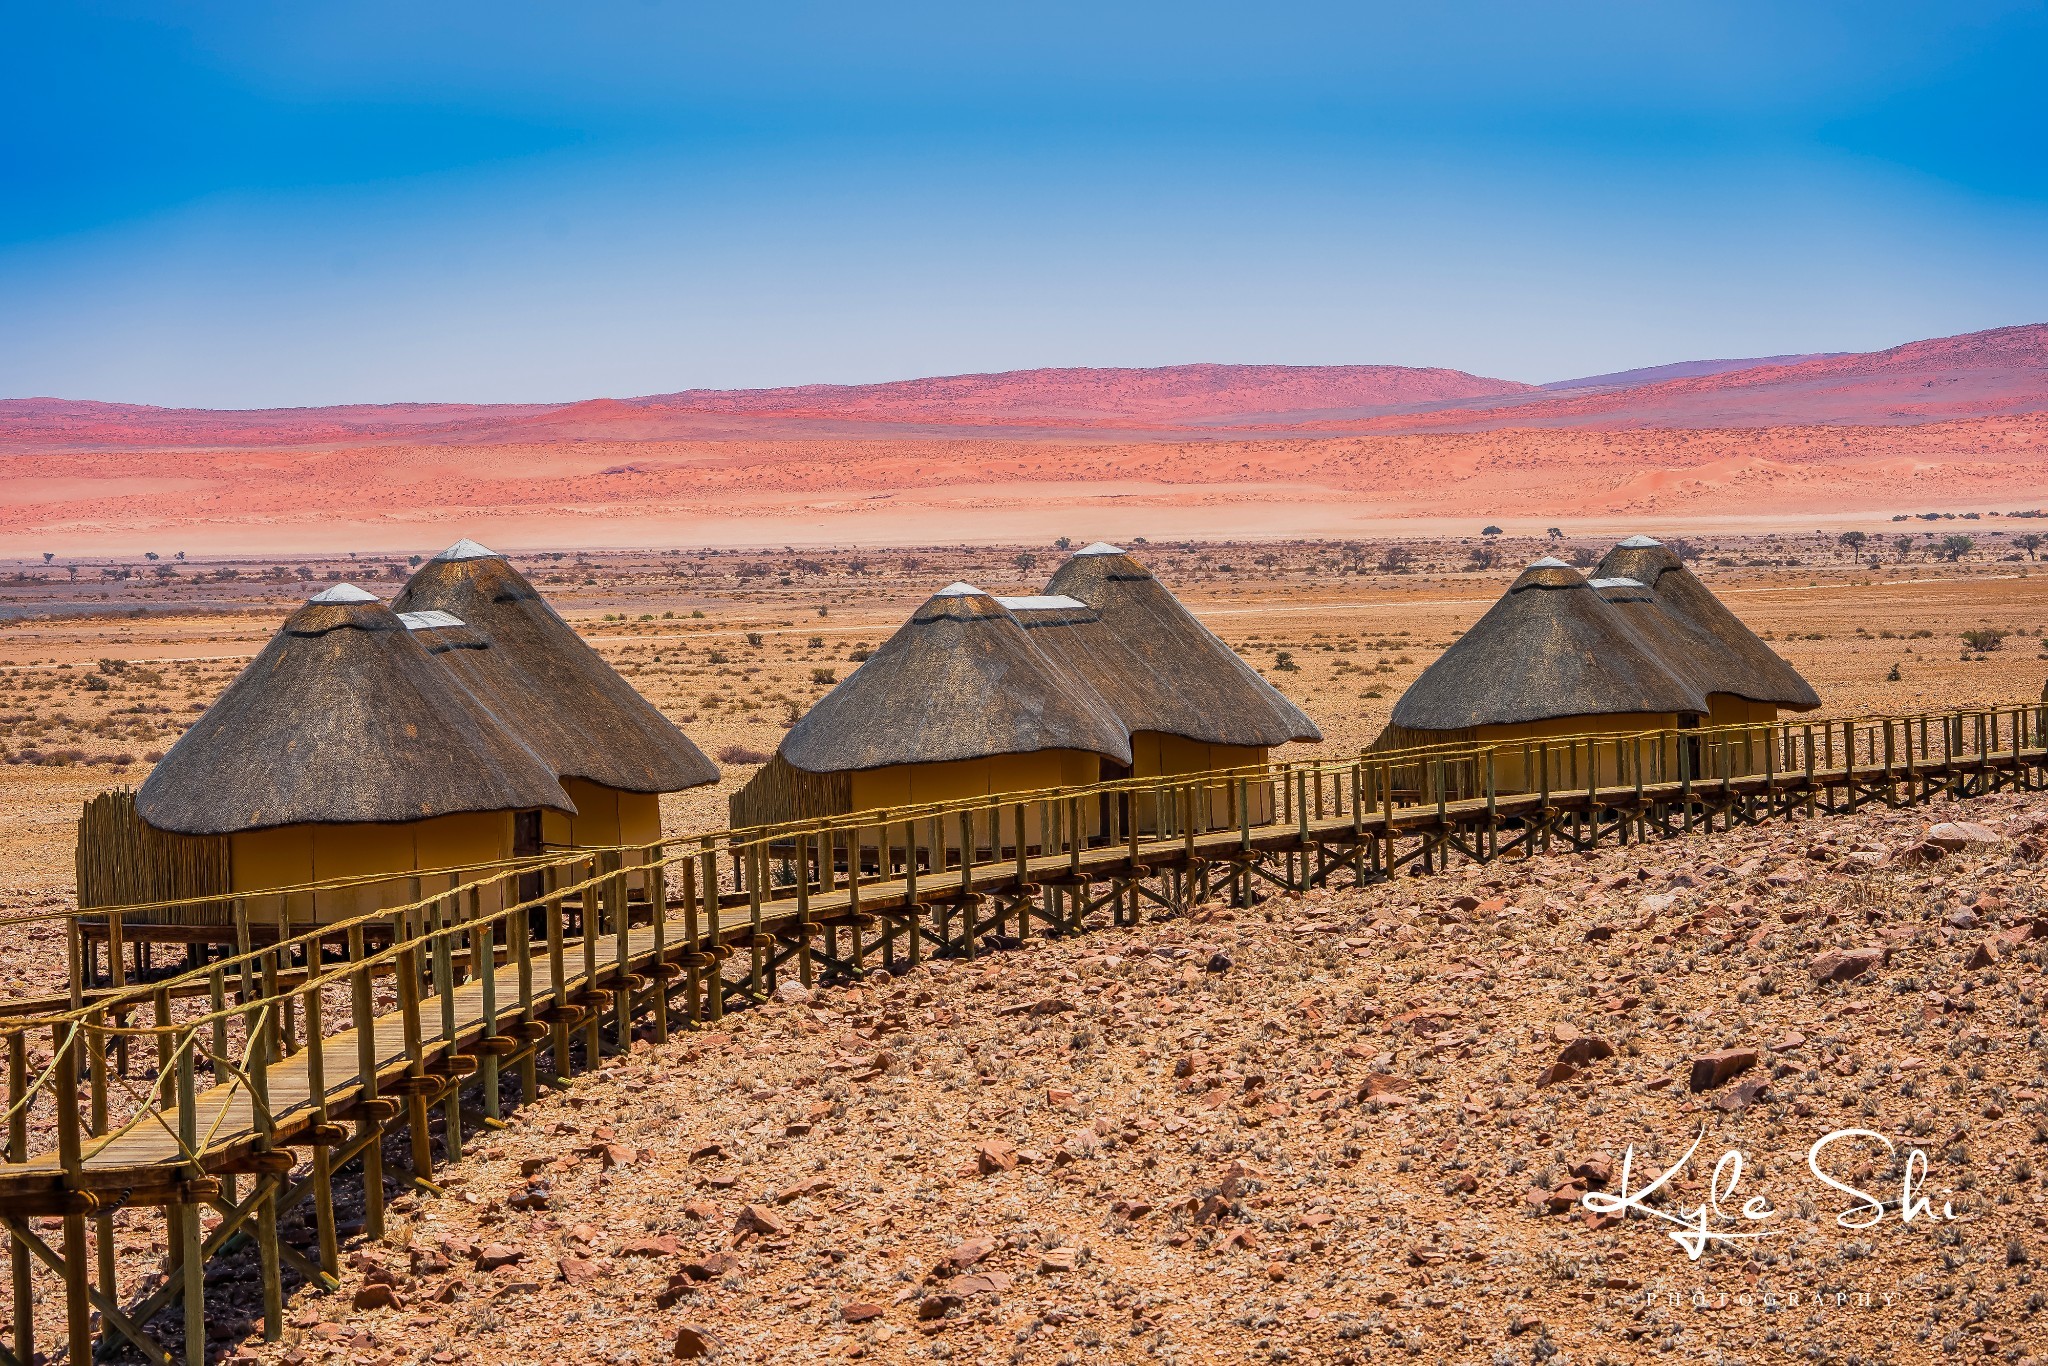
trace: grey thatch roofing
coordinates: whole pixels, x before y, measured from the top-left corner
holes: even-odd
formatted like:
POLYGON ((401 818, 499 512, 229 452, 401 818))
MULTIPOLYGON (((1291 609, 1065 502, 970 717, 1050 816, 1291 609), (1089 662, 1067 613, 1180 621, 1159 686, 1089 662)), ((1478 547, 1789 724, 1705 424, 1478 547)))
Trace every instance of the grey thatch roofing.
POLYGON ((1702 653, 1693 637, 1657 603, 1653 591, 1640 581, 1624 577, 1597 577, 1590 580, 1590 586, 1623 617, 1628 624, 1655 652, 1671 673, 1683 681, 1703 698, 1712 690, 1702 668, 1702 653))
POLYGON ((575 809, 548 766, 427 653, 394 613, 366 592, 345 584, 324 591, 290 615, 276 635, 156 766, 135 797, 138 812, 151 827, 176 833, 213 835, 303 823, 405 822, 462 812, 548 808, 571 812, 575 809))
POLYGON ((1392 725, 1410 730, 1455 731, 1485 725, 1522 723, 1574 716, 1657 713, 1705 714, 1705 699, 1664 664, 1657 651, 1574 568, 1547 557, 1530 565, 1486 614, 1424 671, 1393 707, 1392 725))
POLYGON ((466 538, 420 567, 393 605, 399 612, 444 611, 483 636, 489 649, 446 649, 437 656, 563 777, 576 777, 634 792, 671 792, 717 781, 718 768, 669 720, 598 655, 503 557, 466 538))
POLYGON ((1071 557, 1052 575, 1045 594, 1078 599, 1095 612, 1034 619, 1033 639, 1102 694, 1131 731, 1153 731, 1216 744, 1269 747, 1292 741, 1320 741, 1323 735, 1313 722, 1215 635, 1142 565, 1120 548, 1096 542, 1071 557))
POLYGON ((791 766, 815 774, 1063 749, 1093 752, 1127 765, 1132 757, 1127 731, 1100 696, 1037 649, 1017 619, 990 596, 969 584, 955 584, 930 598, 850 676, 819 701, 789 730, 778 751, 791 766))
POLYGON ((1651 589, 1658 607, 1668 614, 1691 644, 1691 674, 1703 693, 1722 693, 1798 711, 1815 710, 1821 703, 1816 691, 1794 669, 1751 631, 1665 546, 1648 536, 1631 536, 1611 549, 1596 571, 1599 576, 1632 578, 1651 589))

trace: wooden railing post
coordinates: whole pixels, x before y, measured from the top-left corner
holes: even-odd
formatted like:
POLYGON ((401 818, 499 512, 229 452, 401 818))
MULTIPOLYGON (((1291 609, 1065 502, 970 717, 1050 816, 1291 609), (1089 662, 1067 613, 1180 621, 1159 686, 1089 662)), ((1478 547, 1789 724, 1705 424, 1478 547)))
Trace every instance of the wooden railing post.
MULTIPOLYGON (((24 1029, 16 1026, 8 1031, 8 1083, 7 1162, 18 1165, 29 1159, 27 1135, 29 1111, 32 1103, 28 1089, 27 1041, 24 1029)), ((8 1236, 12 1314, 12 1345, 17 1361, 27 1363, 36 1360, 32 1271, 33 1259, 29 1248, 10 1230, 8 1236)))
MULTIPOLYGON (((655 986, 652 1004, 657 1043, 665 1043, 669 1036, 669 993, 672 969, 669 959, 665 853, 662 844, 647 847, 643 855, 643 876, 651 908, 655 986)), ((808 965, 806 961, 803 974, 808 978, 808 965)))
MULTIPOLYGON (((189 1366, 205 1366, 207 1342, 205 1324, 203 1238, 200 1207, 196 1201, 182 1199, 174 1205, 177 1241, 176 1263, 182 1282, 185 1362, 189 1366)), ((187 1183, 204 1176, 204 1169, 197 1159, 200 1143, 196 1105, 197 1090, 195 1072, 196 1036, 187 1036, 178 1054, 175 1082, 179 1140, 185 1159, 180 1168, 187 1183)))
MULTIPOLYGON (((706 927, 709 936, 711 961, 706 980, 708 1018, 714 1022, 722 1019, 724 995, 722 968, 723 958, 723 924, 713 837, 701 837, 699 859, 700 888, 707 922, 706 927)), ((821 876, 829 881, 832 872, 829 847, 821 869, 821 876)))
POLYGON ((598 945, 603 933, 604 884, 601 880, 606 856, 599 853, 576 865, 576 878, 583 886, 579 896, 582 970, 579 991, 584 995, 586 1008, 582 1026, 586 1070, 599 1068, 602 1053, 601 1012, 592 994, 597 990, 600 978, 597 959, 598 945))
MULTIPOLYGON (((356 923, 347 931, 347 950, 350 963, 351 1023, 355 1034, 360 1105, 356 1122, 356 1139, 365 1139, 375 1130, 381 1130, 375 1020, 374 987, 364 927, 356 923)), ((384 1233, 384 1203, 382 1145, 379 1141, 362 1145, 360 1153, 363 1175, 365 1236, 380 1241, 384 1233)))
POLYGON ((457 1020, 454 993, 453 956, 452 941, 456 933, 454 926, 459 917, 457 897, 452 894, 435 899, 430 905, 428 927, 433 987, 439 1008, 443 1058, 451 1066, 451 1082, 442 1100, 444 1127, 444 1162, 451 1164, 462 1161, 463 1139, 459 1081, 453 1081, 452 1064, 456 1051, 457 1020))
POLYGON ((568 1023, 571 1010, 567 973, 563 898, 561 894, 564 867, 557 865, 546 870, 546 899, 544 903, 544 922, 553 1005, 549 1013, 551 1069, 553 1080, 560 1081, 573 1075, 568 1023))
POLYGON ((306 1035, 305 1047, 308 1091, 319 1136, 313 1147, 312 1164, 313 1195, 320 1270, 338 1283, 339 1257, 332 1189, 331 1147, 326 1132, 329 1116, 327 1094, 321 988, 317 981, 317 963, 309 961, 308 984, 305 990, 304 1016, 306 1035))
MULTIPOLYGON (((54 1053, 52 1083, 55 1098, 58 1163, 67 1191, 79 1191, 82 1177, 81 1119, 78 1102, 78 1057, 85 1027, 74 1019, 53 1025, 52 1040, 54 1053)), ((62 1217, 67 1342, 72 1356, 81 1361, 90 1359, 92 1343, 87 1255, 86 1220, 75 1202, 62 1217)))

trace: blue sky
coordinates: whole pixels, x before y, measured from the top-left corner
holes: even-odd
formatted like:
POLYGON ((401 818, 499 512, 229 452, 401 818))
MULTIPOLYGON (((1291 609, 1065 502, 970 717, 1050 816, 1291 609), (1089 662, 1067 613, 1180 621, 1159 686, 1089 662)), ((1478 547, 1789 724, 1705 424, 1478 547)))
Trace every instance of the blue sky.
POLYGON ((2048 11, 2043 4, 1078 4, 490 3, 53 4, 0 13, 0 396, 51 395, 204 407, 416 400, 529 401, 1075 364, 1158 365, 1200 360, 1439 365, 1535 381, 1692 358, 1870 347, 2048 317, 2048 11))

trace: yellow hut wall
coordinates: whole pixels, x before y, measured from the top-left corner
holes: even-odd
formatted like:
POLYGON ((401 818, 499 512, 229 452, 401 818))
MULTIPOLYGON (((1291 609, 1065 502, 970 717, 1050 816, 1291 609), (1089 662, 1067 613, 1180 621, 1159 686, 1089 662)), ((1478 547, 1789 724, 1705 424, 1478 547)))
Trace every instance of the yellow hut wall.
MULTIPOLYGON (((510 811, 460 814, 401 824, 308 824, 237 833, 230 837, 233 892, 249 895, 248 912, 253 924, 274 924, 283 909, 295 928, 331 923, 411 900, 411 876, 417 872, 505 860, 513 853, 513 815, 510 811), (265 889, 388 873, 402 876, 331 890, 262 896, 265 889)), ((455 884, 453 874, 423 877, 421 891, 430 892, 455 884)), ((486 909, 503 903, 487 888, 486 909)))
MULTIPOLYGON (((1542 787, 1544 752, 1539 746, 1548 745, 1549 784, 1552 791, 1584 788, 1590 780, 1609 787, 1633 783, 1636 745, 1627 741, 1618 748, 1615 739, 1644 731, 1675 730, 1678 721, 1674 713, 1557 717, 1534 722, 1476 727, 1473 744, 1501 746, 1495 757, 1496 791, 1536 791, 1542 787), (1589 747, 1584 737, 1595 737, 1589 747), (1582 737, 1567 744, 1567 737, 1582 737)), ((1640 745, 1645 781, 1659 781, 1659 774, 1677 778, 1676 744, 1645 739, 1640 745)), ((1476 793, 1484 789, 1484 775, 1476 772, 1463 780, 1460 790, 1476 793)))
MULTIPOLYGON (((580 778, 566 777, 561 782, 578 811, 574 816, 554 811, 543 812, 542 831, 543 847, 550 852, 568 848, 604 848, 630 846, 624 860, 629 864, 641 861, 641 854, 632 851, 661 842, 659 794, 626 791, 580 778)), ((646 891, 640 873, 627 875, 628 894, 646 891)))
MULTIPOLYGON (((1264 765, 1269 758, 1265 747, 1212 744, 1158 732, 1140 731, 1132 734, 1133 778, 1160 777, 1264 765)), ((1217 783, 1208 793, 1208 828, 1227 828, 1239 824, 1235 782, 1217 783)), ((1251 823, 1258 824, 1270 820, 1273 804, 1271 787, 1263 782, 1250 783, 1247 794, 1251 823)), ((1146 832, 1157 830, 1156 800, 1142 793, 1139 802, 1140 830, 1146 832)))
POLYGON ((643 846, 661 841, 661 820, 658 794, 626 791, 571 776, 561 781, 578 813, 574 815, 553 811, 543 812, 542 840, 549 849, 573 847, 596 848, 623 845, 643 846))
MULTIPOLYGON (((1706 737, 1697 762, 1698 774, 1711 779, 1722 775, 1735 776, 1765 772, 1767 765, 1766 746, 1771 743, 1773 731, 1765 729, 1750 731, 1727 731, 1706 737)), ((1744 727, 1770 727, 1778 720, 1779 708, 1773 704, 1756 702, 1729 694, 1714 693, 1707 696, 1710 712, 1705 724, 1709 728, 1744 727)))
MULTIPOLYGON (((1101 758, 1093 753, 1069 750, 1046 751, 918 765, 895 765, 851 774, 851 811, 961 800, 1037 789, 1090 784, 1100 781, 1101 758)), ((1026 844, 1043 844, 1041 805, 1032 802, 1026 809, 1026 844)), ((946 848, 959 849, 958 820, 945 821, 946 848)), ((1013 812, 1003 812, 1002 839, 1014 847, 1013 812)), ((1100 814, 1091 811, 1083 814, 1088 834, 1100 833, 1100 814)), ((987 848, 984 826, 978 829, 978 843, 987 848)), ((929 847, 928 839, 920 832, 920 847, 929 847)))

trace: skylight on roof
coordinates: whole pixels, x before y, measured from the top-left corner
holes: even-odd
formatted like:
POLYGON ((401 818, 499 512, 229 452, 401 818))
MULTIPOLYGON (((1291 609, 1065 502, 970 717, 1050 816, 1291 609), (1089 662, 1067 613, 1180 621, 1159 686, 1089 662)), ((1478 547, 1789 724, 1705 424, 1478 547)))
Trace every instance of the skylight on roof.
POLYGON ((461 619, 446 611, 435 609, 399 613, 399 620, 410 630, 416 630, 452 627, 460 627, 465 624, 461 619))
POLYGON ((1028 595, 1024 596, 997 596, 996 601, 1005 608, 1014 611, 1069 609, 1085 608, 1086 604, 1070 596, 1064 595, 1028 595))

